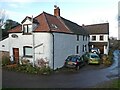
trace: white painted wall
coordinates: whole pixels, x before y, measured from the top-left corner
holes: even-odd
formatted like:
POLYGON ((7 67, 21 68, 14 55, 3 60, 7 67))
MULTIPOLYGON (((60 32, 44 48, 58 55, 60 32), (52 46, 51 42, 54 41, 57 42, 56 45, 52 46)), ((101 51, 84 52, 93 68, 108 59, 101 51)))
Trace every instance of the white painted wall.
POLYGON ((1 41, 0 42, 0 51, 9 51, 9 38, 7 38, 1 41))
MULTIPOLYGON (((88 41, 83 41, 83 36, 79 36, 79 41, 77 41, 77 35, 68 34, 60 33, 54 33, 54 69, 62 67, 64 64, 64 62, 68 55, 76 54, 76 46, 79 45, 79 55, 83 55, 86 51, 83 52, 83 45, 87 45, 87 52, 88 50, 88 41)), ((34 33, 35 47, 35 60, 43 58, 44 59, 48 61, 49 61, 49 65, 52 69, 53 67, 53 35, 50 33, 44 33, 46 32, 42 33, 36 33, 38 32, 34 33)), ((26 46, 31 46, 31 48, 33 44, 32 35, 24 35, 21 33, 11 33, 13 34, 9 34, 10 53, 11 59, 12 61, 13 59, 13 48, 19 48, 19 53, 20 57, 23 57, 23 47, 26 46), (11 35, 14 34, 18 35, 18 38, 12 38, 11 35)), ((33 58, 29 58, 27 57, 25 58, 30 60, 30 62, 33 62, 33 58)))
MULTIPOLYGON (((67 57, 67 56, 71 55, 76 54, 76 46, 79 45, 79 55, 82 55, 86 52, 82 52, 82 49, 84 44, 88 45, 88 41, 81 41, 83 40, 83 36, 79 36, 80 38, 79 42, 78 40, 77 42, 77 36, 75 35, 70 34, 58 33, 54 33, 54 42, 55 40, 54 47, 54 53, 55 53, 54 57, 55 65, 54 64, 55 69, 58 68, 62 67, 64 64, 64 62, 67 57)), ((88 49, 87 50, 88 52, 88 49)))
MULTIPOLYGON (((37 59, 41 59, 41 58, 45 59, 49 61, 49 65, 50 67, 54 66, 52 64, 54 63, 52 62, 53 58, 52 60, 53 56, 52 57, 53 53, 52 54, 53 49, 52 46, 53 48, 52 41, 53 43, 52 35, 49 33, 34 33, 35 47, 37 48, 33 49, 35 50, 35 62, 37 59), (40 46, 38 45, 43 44, 40 46), (38 47, 36 47, 37 45, 38 47)), ((32 48, 33 44, 33 39, 32 35, 24 35, 21 33, 11 33, 13 34, 9 34, 10 42, 9 40, 10 46, 10 51, 11 61, 13 61, 13 48, 19 48, 19 54, 20 58, 23 57, 23 48, 25 46, 31 46, 32 48), (11 35, 14 34, 18 35, 18 38, 12 38, 11 35)), ((29 62, 33 62, 33 58, 24 57, 25 58, 29 60, 31 61, 29 62)))
MULTIPOLYGON (((21 33, 10 33, 9 36, 9 48, 11 59, 12 62, 13 60, 13 48, 19 48, 19 54, 20 58, 23 57, 23 47, 26 46, 32 46, 32 35, 24 35, 21 33), (18 38, 14 38, 10 36, 13 34, 15 34, 19 37, 18 38)), ((26 58, 29 59, 31 62, 32 60, 32 58, 26 58)))
POLYGON ((99 34, 93 34, 91 35, 90 36, 90 42, 108 42, 108 35, 106 34, 107 35, 103 34, 97 35, 99 34), (100 40, 100 35, 104 35, 102 36, 104 36, 104 40, 100 40), (96 41, 92 40, 92 36, 96 36, 96 40, 94 40, 96 41))
POLYGON ((42 58, 47 61, 49 61, 49 65, 52 69, 53 67, 53 41, 52 34, 50 33, 44 33, 40 32, 42 33, 34 33, 35 37, 34 41, 35 39, 35 46, 37 46, 41 44, 41 46, 35 48, 35 60, 38 59, 42 58))
POLYGON ((90 35, 90 42, 108 42, 107 46, 102 47, 104 48, 104 54, 108 54, 109 46, 109 40, 108 39, 109 35, 105 34, 101 34, 99 35, 97 34, 94 34, 90 35), (100 41, 100 35, 104 35, 102 36, 104 36, 102 41, 101 39, 100 41), (96 36, 96 40, 92 40, 92 36, 96 36))

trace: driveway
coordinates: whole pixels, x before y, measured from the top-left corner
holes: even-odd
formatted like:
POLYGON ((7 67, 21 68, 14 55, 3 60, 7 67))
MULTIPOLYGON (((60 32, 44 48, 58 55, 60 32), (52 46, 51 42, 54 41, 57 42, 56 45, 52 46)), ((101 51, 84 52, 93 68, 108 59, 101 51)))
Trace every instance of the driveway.
POLYGON ((117 60, 116 58, 114 63, 111 67, 107 68, 101 69, 101 66, 97 65, 87 65, 81 68, 79 71, 70 73, 71 72, 67 73, 64 73, 48 75, 44 76, 46 75, 31 75, 23 73, 14 72, 8 71, 3 70, 2 81, 3 81, 2 84, 3 88, 87 88, 95 86, 97 84, 102 83, 102 82, 111 80, 113 77, 113 75, 115 79, 116 78, 118 77, 118 58, 117 60))

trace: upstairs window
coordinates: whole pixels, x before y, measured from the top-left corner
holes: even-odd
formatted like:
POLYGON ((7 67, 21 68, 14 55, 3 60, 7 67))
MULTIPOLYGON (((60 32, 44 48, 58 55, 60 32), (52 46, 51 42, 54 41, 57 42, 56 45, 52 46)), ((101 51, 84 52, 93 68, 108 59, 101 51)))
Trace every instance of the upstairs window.
POLYGON ((92 36, 92 40, 95 41, 96 40, 96 36, 92 36))
POLYGON ((77 41, 79 41, 79 35, 77 35, 77 41))
POLYGON ((100 40, 104 40, 103 36, 101 34, 100 39, 100 40))
POLYGON ((23 25, 23 33, 26 34, 30 34, 32 31, 32 25, 30 24, 27 24, 23 25))

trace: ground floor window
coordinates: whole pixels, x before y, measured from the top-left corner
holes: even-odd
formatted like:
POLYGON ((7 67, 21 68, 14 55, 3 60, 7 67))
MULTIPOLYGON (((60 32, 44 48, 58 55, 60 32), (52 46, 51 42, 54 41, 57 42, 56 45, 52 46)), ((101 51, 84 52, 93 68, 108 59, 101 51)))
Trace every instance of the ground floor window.
POLYGON ((76 49, 76 54, 79 54, 79 46, 77 44, 76 49))
POLYGON ((32 57, 32 47, 28 46, 24 46, 23 49, 23 53, 25 57, 32 57))

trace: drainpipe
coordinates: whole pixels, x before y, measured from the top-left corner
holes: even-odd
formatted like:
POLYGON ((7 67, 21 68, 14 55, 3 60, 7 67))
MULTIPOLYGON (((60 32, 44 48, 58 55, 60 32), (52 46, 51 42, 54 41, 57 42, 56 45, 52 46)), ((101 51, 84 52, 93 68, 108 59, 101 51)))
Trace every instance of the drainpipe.
POLYGON ((51 31, 51 33, 53 37, 53 71, 54 69, 54 35, 51 31))
POLYGON ((32 38, 33 42, 32 40, 33 44, 32 42, 33 46, 32 44, 33 54, 33 68, 35 65, 35 47, 34 49, 35 45, 34 37, 33 28, 33 15, 32 18, 32 38))

